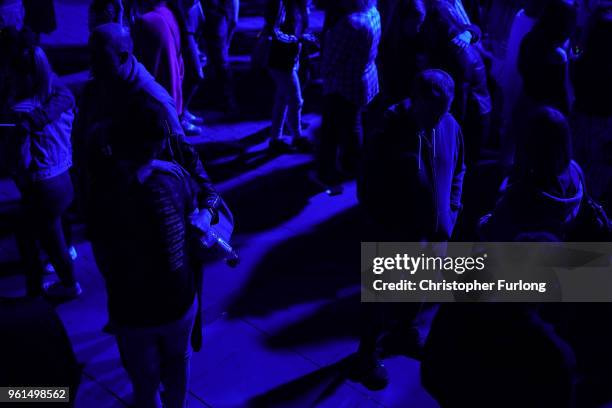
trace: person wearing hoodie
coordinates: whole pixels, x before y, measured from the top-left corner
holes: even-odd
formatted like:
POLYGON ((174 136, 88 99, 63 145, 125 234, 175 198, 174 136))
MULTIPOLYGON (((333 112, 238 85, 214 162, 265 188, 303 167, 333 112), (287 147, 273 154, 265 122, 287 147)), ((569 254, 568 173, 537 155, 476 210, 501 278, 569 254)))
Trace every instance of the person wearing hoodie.
POLYGON ((564 235, 577 216, 585 194, 584 177, 581 168, 572 158, 570 129, 566 118, 556 109, 549 107, 540 107, 529 121, 526 134, 518 140, 515 160, 511 174, 502 184, 498 201, 492 212, 484 216, 480 222, 480 234, 486 241, 514 241, 519 234, 532 231, 547 232, 563 239, 564 235))
MULTIPOLYGON (((415 242, 426 241, 446 241, 451 238, 460 208, 463 180, 465 172, 463 138, 460 126, 449 112, 454 93, 454 81, 445 71, 431 69, 419 73, 416 78, 411 99, 405 100, 393 106, 388 110, 382 132, 374 136, 366 150, 363 172, 358 183, 358 195, 360 204, 379 241, 415 242)), ((419 351, 420 335, 413 322, 419 310, 419 304, 405 304, 400 307, 384 308, 377 304, 364 304, 362 310, 362 328, 355 366, 351 374, 353 379, 374 390, 384 388, 388 382, 387 372, 378 355, 378 339, 385 328, 382 323, 392 316, 397 318, 394 327, 381 339, 380 344, 386 355, 413 355, 419 351)))
POLYGON ((445 71, 430 68, 417 75, 412 97, 392 106, 387 112, 382 132, 372 138, 371 144, 366 150, 364 169, 359 188, 359 199, 367 214, 378 224, 384 227, 389 236, 399 237, 401 241, 445 241, 450 239, 460 210, 463 179, 465 171, 463 139, 461 128, 449 111, 454 96, 454 81, 445 71))

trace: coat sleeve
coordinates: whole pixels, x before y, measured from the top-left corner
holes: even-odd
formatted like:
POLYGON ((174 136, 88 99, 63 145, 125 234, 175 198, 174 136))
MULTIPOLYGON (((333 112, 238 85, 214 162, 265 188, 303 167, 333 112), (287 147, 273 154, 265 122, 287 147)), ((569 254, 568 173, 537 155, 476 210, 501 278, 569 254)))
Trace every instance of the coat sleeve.
POLYGON ((54 77, 52 92, 48 101, 43 105, 36 107, 25 116, 25 118, 29 123, 32 130, 37 131, 42 129, 47 125, 58 119, 62 113, 74 108, 75 104, 74 98, 70 90, 58 80, 54 77))
POLYGON ((186 139, 184 135, 175 133, 172 137, 174 138, 174 143, 178 151, 175 154, 175 158, 189 173, 195 181, 199 188, 198 199, 199 208, 204 209, 208 209, 213 215, 213 224, 218 221, 218 210, 221 205, 221 198, 214 185, 207 173, 197 151, 191 143, 186 139))
POLYGON ((465 162, 465 152, 462 133, 460 128, 457 124, 457 154, 452 183, 451 190, 450 204, 453 211, 458 211, 462 207, 461 201, 463 181, 466 169, 465 162))

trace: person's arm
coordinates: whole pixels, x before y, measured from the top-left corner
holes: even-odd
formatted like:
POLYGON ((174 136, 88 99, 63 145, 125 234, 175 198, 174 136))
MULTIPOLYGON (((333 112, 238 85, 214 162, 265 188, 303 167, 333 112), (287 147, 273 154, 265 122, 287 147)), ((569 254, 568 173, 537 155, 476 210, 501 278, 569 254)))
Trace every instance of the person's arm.
POLYGON ((466 169, 464 155, 465 157, 463 138, 462 132, 458 125, 455 125, 458 127, 457 132, 457 154, 453 176, 450 199, 451 211, 458 212, 462 206, 461 201, 463 181, 466 169))
POLYGON ((43 105, 36 107, 31 111, 22 115, 22 119, 26 120, 31 130, 37 131, 42 129, 47 125, 58 119, 62 113, 74 108, 75 102, 71 91, 56 78, 54 78, 52 92, 47 102, 43 105))
POLYGON ((158 83, 167 89, 167 78, 160 78, 161 68, 163 61, 163 52, 164 48, 162 35, 156 22, 152 19, 141 16, 136 21, 133 28, 134 52, 135 56, 155 78, 158 83))
POLYGON ((178 151, 174 153, 174 158, 193 178, 199 187, 199 194, 198 198, 199 208, 208 210, 212 216, 212 225, 218 221, 218 210, 221 204, 221 198, 214 185, 207 173, 201 161, 198 153, 190 142, 186 139, 184 135, 175 133, 172 136, 174 140, 173 144, 178 151))

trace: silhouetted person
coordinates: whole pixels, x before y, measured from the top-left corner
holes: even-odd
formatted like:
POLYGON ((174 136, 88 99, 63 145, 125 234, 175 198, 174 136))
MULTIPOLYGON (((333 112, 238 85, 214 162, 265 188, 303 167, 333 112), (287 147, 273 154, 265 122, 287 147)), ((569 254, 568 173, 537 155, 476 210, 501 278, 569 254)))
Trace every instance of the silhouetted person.
POLYGON ((30 28, 36 35, 39 42, 41 33, 49 34, 57 29, 57 25, 54 0, 22 0, 25 12, 24 25, 30 28))
MULTIPOLYGON (((545 105, 553 107, 566 115, 569 113, 571 104, 568 71, 568 41, 575 28, 577 12, 577 6, 570 0, 552 0, 547 6, 533 28, 524 38, 521 44, 518 62, 518 69, 523 81, 523 94, 527 99, 530 106, 537 105, 545 105)), ((518 103, 525 103, 524 99, 518 103)))
MULTIPOLYGON (((163 86, 174 99, 179 118, 183 113, 183 83, 185 75, 184 52, 188 47, 188 36, 184 16, 176 2, 167 2, 163 0, 141 0, 143 14, 136 18, 132 31, 134 40, 135 54, 138 59, 147 69, 159 84, 163 86)), ((199 135, 202 129, 187 121, 181 121, 186 135, 199 135)))
POLYGON ((593 15, 591 23, 587 29, 587 33, 582 52, 575 61, 572 80, 574 87, 576 99, 570 121, 572 128, 576 159, 584 169, 590 195, 604 203, 608 210, 612 210, 612 75, 612 54, 609 47, 612 42, 612 11, 602 10, 593 15))
POLYGON ((317 157, 318 177, 321 183, 331 187, 330 192, 336 194, 342 191, 340 184, 341 177, 339 171, 353 175, 357 172, 363 134, 362 117, 364 110, 379 92, 378 73, 376 61, 381 32, 380 17, 373 0, 343 0, 338 3, 340 15, 324 34, 322 63, 323 89, 325 96, 322 125, 317 157))
POLYGON ((378 61, 381 85, 381 91, 384 101, 385 107, 405 99, 411 95, 411 88, 416 74, 424 68, 426 61, 422 29, 426 13, 426 6, 424 0, 399 0, 391 2, 393 7, 386 12, 389 16, 383 26, 378 61))
POLYGON ((460 13, 454 1, 450 0, 434 0, 429 3, 427 15, 423 29, 426 40, 426 47, 429 57, 428 63, 430 67, 443 69, 451 75, 455 82, 455 97, 452 109, 453 114, 461 125, 465 133, 466 158, 469 163, 476 162, 479 158, 482 147, 487 140, 489 132, 492 103, 488 87, 486 67, 482 55, 482 49, 480 43, 481 32, 478 27, 470 23, 464 10, 460 13))
MULTIPOLYGON (((375 135, 370 144, 366 146, 363 174, 358 186, 359 203, 376 231, 376 240, 394 242, 446 241, 451 238, 461 206, 461 198, 465 168, 464 161, 463 138, 460 127, 449 111, 454 96, 454 82, 448 74, 440 70, 426 70, 416 76, 412 97, 393 106, 388 110, 382 133, 375 135)), ((378 359, 376 349, 378 336, 384 330, 383 321, 388 321, 392 315, 397 321, 390 334, 383 338, 381 343, 386 353, 413 355, 419 344, 419 334, 414 325, 413 321, 419 309, 419 304, 394 305, 364 304, 362 308, 362 331, 358 353, 358 363, 353 377, 372 389, 383 388, 388 380, 386 372, 378 359)))
POLYGON ((484 239, 491 241, 512 241, 521 232, 536 231, 548 232, 562 239, 578 215, 585 193, 585 188, 582 171, 579 165, 572 160, 571 137, 569 126, 564 116, 558 111, 549 107, 542 107, 537 110, 529 121, 527 133, 519 139, 514 163, 511 174, 502 185, 499 199, 493 211, 481 220, 481 233, 484 239))
POLYGON ((167 112, 161 103, 142 92, 126 106, 126 113, 135 120, 130 125, 114 127, 111 139, 106 141, 105 171, 114 177, 111 200, 105 201, 105 208, 97 214, 99 222, 92 246, 97 264, 105 280, 107 293, 109 318, 114 328, 122 362, 132 382, 136 406, 145 408, 162 406, 169 407, 185 407, 190 373, 191 334, 198 305, 196 299, 196 269, 199 265, 191 260, 190 221, 196 201, 189 177, 177 164, 164 160, 166 145, 173 143, 169 132, 167 112), (160 399, 160 383, 164 390, 160 399))
POLYGON ((98 26, 109 23, 114 23, 123 24, 124 13, 124 9, 122 0, 93 0, 90 5, 88 11, 88 27, 90 32, 94 30, 98 26))
POLYGON ((12 91, 5 95, 2 102, 8 109, 8 121, 19 124, 11 134, 5 136, 5 152, 13 178, 22 196, 22 222, 19 231, 19 242, 26 269, 27 295, 34 296, 45 294, 52 297, 71 298, 81 294, 81 288, 74 275, 74 268, 64 232, 62 218, 73 199, 73 187, 69 172, 72 165, 72 149, 70 137, 73 117, 72 98, 68 93, 63 100, 54 95, 54 90, 61 89, 53 85, 57 80, 52 71, 44 51, 29 40, 26 34, 10 30, 2 35, 2 51, 7 58, 7 67, 10 73, 8 80, 12 91), (44 267, 39 251, 39 244, 47 252, 60 280, 43 286, 43 273, 44 267))
POLYGON ((229 55, 230 45, 237 25, 239 13, 240 0, 201 0, 203 9, 205 14, 204 35, 205 46, 208 65, 208 70, 219 85, 221 92, 219 96, 224 109, 229 113, 234 114, 238 112, 238 106, 234 92, 233 80, 230 65, 229 55))
POLYGON ((308 139, 302 135, 301 117, 303 102, 300 78, 298 74, 303 35, 307 29, 309 10, 305 0, 273 0, 268 6, 268 13, 276 12, 276 16, 268 15, 263 34, 272 38, 267 66, 268 72, 275 84, 275 94, 270 133, 269 147, 271 151, 280 153, 289 151, 291 147, 281 139, 285 125, 287 125, 293 138, 292 145, 297 148, 307 149, 309 145, 308 139))
POLYGON ((106 24, 95 29, 90 37, 90 48, 92 55, 92 67, 93 79, 86 84, 76 120, 73 135, 75 146, 75 161, 79 175, 79 190, 91 233, 95 238, 97 224, 96 209, 104 209, 106 199, 113 201, 107 190, 111 191, 116 181, 106 170, 105 158, 108 151, 103 147, 116 128, 127 128, 134 125, 134 119, 130 117, 126 107, 143 94, 159 102, 164 109, 170 136, 171 143, 166 145, 163 154, 164 159, 175 161, 187 171, 199 186, 198 207, 202 210, 194 220, 197 227, 206 232, 211 222, 217 219, 217 209, 221 201, 194 148, 186 139, 179 121, 173 98, 154 79, 132 54, 132 42, 127 30, 118 24, 106 24))
POLYGON ((478 304, 456 303, 444 303, 439 309, 432 323, 421 363, 421 381, 426 390, 435 398, 442 408, 461 408, 465 407, 482 408, 513 408, 517 407, 534 408, 546 407, 569 408, 573 406, 573 395, 575 358, 570 348, 555 332, 552 326, 541 319, 532 306, 526 304, 496 303, 478 304))
POLYGON ((454 82, 448 74, 440 70, 426 70, 417 75, 412 97, 392 106, 388 111, 382 132, 374 137, 370 145, 366 149, 363 173, 359 193, 360 202, 370 217, 383 227, 392 241, 392 236, 403 241, 445 241, 451 238, 461 204, 462 183, 465 172, 463 138, 460 126, 449 111, 454 96, 454 82))

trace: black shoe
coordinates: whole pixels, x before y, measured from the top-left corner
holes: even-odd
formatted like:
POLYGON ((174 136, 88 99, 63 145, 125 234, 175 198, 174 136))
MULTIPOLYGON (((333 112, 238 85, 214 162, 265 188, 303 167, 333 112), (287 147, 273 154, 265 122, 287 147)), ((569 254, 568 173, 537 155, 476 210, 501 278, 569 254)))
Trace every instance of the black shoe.
POLYGON ((343 186, 341 185, 339 181, 328 179, 323 178, 319 176, 312 171, 309 175, 309 179, 323 189, 324 192, 330 196, 334 196, 342 194, 344 190, 343 186))
POLYGON ((349 379, 355 382, 358 382, 370 390, 377 391, 386 388, 389 383, 389 377, 388 372, 383 363, 378 359, 356 355, 353 363, 350 368, 349 379))
POLYGON ((313 150, 313 146, 309 139, 306 137, 303 136, 299 137, 294 137, 292 141, 292 147, 296 149, 297 151, 305 153, 312 152, 313 150))
POLYGON ((199 127, 183 119, 184 120, 180 123, 183 129, 186 136, 197 136, 201 135, 202 131, 203 130, 199 127))
POLYGON ((274 154, 282 154, 292 152, 291 145, 290 145, 282 140, 278 139, 270 139, 268 146, 269 151, 274 154))
POLYGON ((404 356, 420 360, 423 354, 423 342, 420 336, 418 329, 414 327, 403 330, 395 330, 388 333, 380 340, 379 344, 383 357, 394 356, 404 356))

